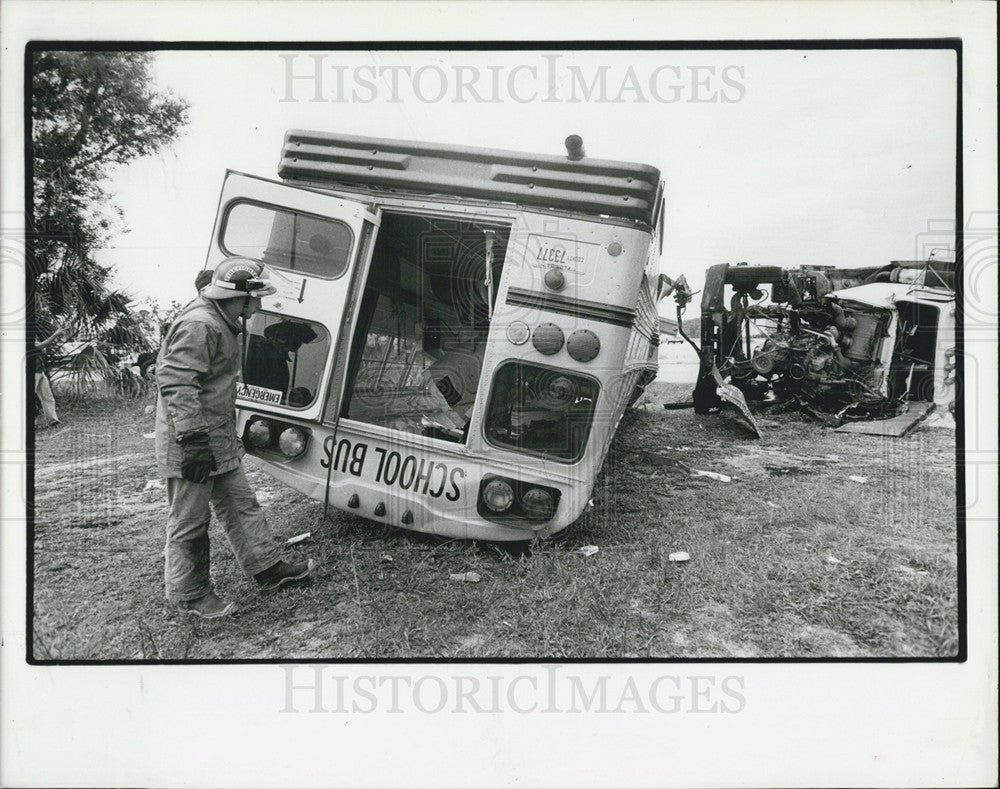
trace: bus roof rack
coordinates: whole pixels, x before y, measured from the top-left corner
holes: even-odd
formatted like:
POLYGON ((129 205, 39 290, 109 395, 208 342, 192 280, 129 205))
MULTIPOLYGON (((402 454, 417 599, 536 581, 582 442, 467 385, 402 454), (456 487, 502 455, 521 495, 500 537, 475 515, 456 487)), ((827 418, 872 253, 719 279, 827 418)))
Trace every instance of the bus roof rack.
POLYGON ((524 153, 483 148, 293 130, 286 132, 278 173, 284 181, 386 189, 409 193, 443 194, 487 200, 511 202, 523 206, 563 210, 576 213, 634 220, 653 226, 655 215, 660 172, 652 166, 636 163, 524 153))

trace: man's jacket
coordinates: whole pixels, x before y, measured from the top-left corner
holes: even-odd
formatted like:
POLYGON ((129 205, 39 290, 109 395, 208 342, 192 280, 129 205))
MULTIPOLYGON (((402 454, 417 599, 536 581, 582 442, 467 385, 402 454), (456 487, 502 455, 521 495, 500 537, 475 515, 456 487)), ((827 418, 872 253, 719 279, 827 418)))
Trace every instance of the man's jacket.
POLYGON ((156 369, 158 396, 156 418, 156 457, 159 474, 163 477, 181 477, 182 448, 176 438, 195 432, 207 432, 218 469, 212 474, 221 474, 237 467, 243 452, 236 434, 235 396, 241 369, 240 327, 228 321, 213 301, 199 297, 184 308, 169 328, 159 351, 156 369))

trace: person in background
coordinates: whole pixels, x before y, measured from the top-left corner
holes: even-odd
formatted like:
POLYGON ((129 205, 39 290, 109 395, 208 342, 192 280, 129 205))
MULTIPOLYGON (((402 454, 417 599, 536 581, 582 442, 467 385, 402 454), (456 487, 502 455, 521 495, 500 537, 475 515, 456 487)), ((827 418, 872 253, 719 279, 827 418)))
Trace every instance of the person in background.
POLYGON ((200 294, 205 287, 212 282, 214 271, 211 269, 203 269, 196 274, 195 283, 196 291, 200 294))
POLYGON ((296 387, 289 392, 290 378, 289 362, 302 346, 317 340, 317 334, 305 323, 287 320, 267 326, 261 335, 250 335, 250 348, 243 373, 245 383, 281 392, 283 401, 300 408, 312 400, 312 393, 303 387, 296 387))
POLYGON ((241 570, 255 581, 261 591, 270 591, 310 575, 314 562, 287 563, 279 555, 280 542, 272 532, 241 465, 242 451, 236 432, 235 392, 241 368, 240 318, 247 319, 259 310, 262 296, 273 293, 263 263, 235 256, 218 264, 211 282, 178 314, 163 340, 157 362, 156 458, 159 472, 166 480, 169 509, 165 557, 165 596, 182 610, 197 617, 216 618, 228 615, 235 606, 215 595, 209 572, 209 525, 212 508, 223 527, 241 570))
POLYGON ((65 337, 70 331, 65 328, 60 328, 43 341, 35 343, 32 354, 35 361, 35 392, 41 405, 42 417, 42 423, 37 425, 38 429, 44 429, 61 423, 57 414, 55 401, 45 365, 44 351, 55 342, 65 337))

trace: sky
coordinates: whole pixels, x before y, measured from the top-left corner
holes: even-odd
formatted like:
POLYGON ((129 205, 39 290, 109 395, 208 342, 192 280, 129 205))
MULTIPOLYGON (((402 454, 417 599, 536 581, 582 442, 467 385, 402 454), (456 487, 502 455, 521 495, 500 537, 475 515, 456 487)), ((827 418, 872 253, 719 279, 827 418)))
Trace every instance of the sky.
MULTIPOLYGON (((953 218, 955 186, 955 56, 950 50, 620 51, 364 51, 161 51, 156 54, 156 84, 190 101, 190 123, 169 150, 117 169, 109 186, 131 232, 117 236, 98 258, 114 267, 116 282, 139 300, 151 297, 162 305, 191 298, 195 273, 204 265, 225 170, 230 169, 275 179, 283 134, 294 128, 560 155, 566 135, 581 134, 589 157, 647 163, 659 168, 666 186, 666 232, 660 270, 700 286, 705 268, 716 263, 874 265, 924 255, 927 231, 953 218)), ((659 310, 669 316, 673 307, 665 300, 659 310)))

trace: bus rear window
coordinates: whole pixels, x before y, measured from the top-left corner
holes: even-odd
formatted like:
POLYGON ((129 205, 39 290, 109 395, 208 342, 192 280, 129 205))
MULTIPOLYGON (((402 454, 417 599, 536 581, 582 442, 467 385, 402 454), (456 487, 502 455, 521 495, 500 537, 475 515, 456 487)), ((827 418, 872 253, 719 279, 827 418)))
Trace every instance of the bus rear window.
POLYGON ((227 211, 221 245, 227 253, 261 260, 271 267, 328 278, 336 278, 345 271, 349 263, 353 235, 351 229, 344 223, 254 203, 237 202, 227 211))
POLYGON ((590 432, 599 389, 598 383, 591 378, 520 362, 509 362, 502 365, 495 374, 485 422, 485 438, 493 445, 548 456, 567 461, 574 461, 582 457, 590 432))

